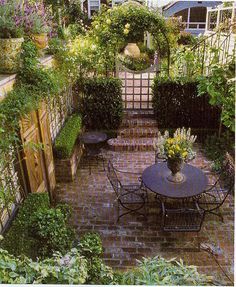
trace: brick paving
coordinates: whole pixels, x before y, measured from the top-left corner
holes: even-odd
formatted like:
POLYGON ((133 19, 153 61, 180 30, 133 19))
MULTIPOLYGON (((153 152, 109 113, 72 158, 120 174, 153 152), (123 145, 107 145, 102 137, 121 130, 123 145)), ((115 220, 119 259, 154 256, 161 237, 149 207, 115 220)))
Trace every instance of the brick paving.
MULTIPOLYGON (((150 201, 148 207, 148 218, 146 222, 142 216, 132 214, 121 218, 120 222, 116 224, 117 214, 117 207, 115 194, 102 167, 102 163, 93 162, 92 173, 90 176, 87 164, 85 160, 81 162, 74 182, 70 183, 62 183, 57 185, 57 202, 65 202, 71 205, 73 209, 73 215, 70 223, 76 228, 78 237, 86 232, 95 231, 101 235, 103 241, 105 262, 112 267, 123 270, 136 265, 136 259, 152 256, 161 255, 166 258, 181 257, 186 263, 195 265, 199 267, 199 271, 215 276, 223 285, 232 285, 223 273, 211 255, 204 251, 199 251, 198 247, 200 243, 208 243, 212 246, 218 248, 218 255, 215 255, 218 261, 222 267, 233 281, 234 249, 234 199, 230 196, 221 208, 221 212, 224 217, 224 223, 222 223, 218 217, 211 215, 207 215, 201 230, 199 233, 166 233, 161 230, 160 209, 150 191, 150 201)), ((148 166, 154 163, 154 151, 132 152, 126 152, 122 151, 118 152, 107 150, 105 156, 112 160, 116 168, 125 171, 133 171, 141 173, 148 166)), ((204 167, 210 164, 198 148, 196 159, 191 163, 198 167, 204 167)))

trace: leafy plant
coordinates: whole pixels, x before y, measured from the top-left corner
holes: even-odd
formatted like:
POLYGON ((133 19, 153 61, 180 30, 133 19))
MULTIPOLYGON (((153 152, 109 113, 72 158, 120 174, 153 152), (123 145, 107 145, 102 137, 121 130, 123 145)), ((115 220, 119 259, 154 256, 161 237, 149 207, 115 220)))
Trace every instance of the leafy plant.
POLYGON ((178 261, 174 259, 167 260, 161 257, 155 257, 153 258, 143 258, 143 260, 138 262, 139 265, 138 268, 127 272, 123 274, 120 284, 131 285, 168 285, 175 286, 184 285, 193 286, 213 285, 212 277, 201 274, 197 272, 197 268, 194 266, 188 266, 184 264, 182 260, 178 261))
POLYGON ((49 11, 46 11, 43 1, 39 1, 35 2, 29 1, 25 0, 22 5, 24 10, 24 18, 25 16, 24 27, 25 33, 31 36, 32 34, 36 34, 47 33, 50 31, 50 26, 52 26, 51 20, 50 18, 49 11))
POLYGON ((80 115, 74 114, 68 118, 64 126, 61 130, 55 141, 54 148, 54 154, 59 158, 69 158, 71 155, 73 151, 74 146, 80 132, 81 132, 82 124, 80 115))
POLYGON ((77 249, 73 248, 65 255, 63 255, 59 252, 55 253, 53 257, 40 261, 42 260, 33 261, 27 257, 21 256, 22 257, 17 257, 10 255, 7 251, 0 249, 0 259, 1 263, 0 270, 0 283, 3 284, 81 284, 85 283, 87 276, 87 264, 86 260, 80 255, 77 249))
POLYGON ((86 284, 97 284, 108 285, 114 282, 114 276, 113 271, 110 267, 106 266, 101 258, 103 248, 102 247, 102 242, 100 236, 96 233, 87 233, 79 240, 79 244, 78 246, 80 254, 86 258, 88 263, 88 276, 86 280, 86 284))
POLYGON ((38 250, 38 254, 43 257, 47 257, 52 255, 55 251, 59 251, 64 254, 67 251, 72 248, 72 245, 75 237, 74 230, 68 226, 68 215, 63 212, 61 208, 52 208, 47 210, 42 211, 40 210, 34 213, 34 215, 31 220, 31 228, 32 236, 37 239, 40 243, 38 250))
MULTIPOLYGON (((206 93, 208 93, 210 97, 209 103, 213 106, 218 107, 221 111, 221 121, 223 125, 224 125, 232 131, 235 131, 235 81, 229 81, 229 73, 231 73, 229 66, 224 66, 214 65, 212 68, 212 72, 210 76, 206 77, 203 76, 199 78, 198 91, 199 97, 206 93)), ((221 127, 219 133, 219 135, 221 131, 221 127)))
POLYGON ((5 0, 1 0, 0 3, 0 38, 19 38, 23 36, 24 31, 24 27, 23 12, 20 5, 17 1, 11 0, 13 1, 5 0))
POLYGON ((138 58, 133 58, 129 56, 120 56, 121 61, 125 67, 126 67, 131 70, 137 71, 141 71, 146 69, 150 67, 151 63, 151 61, 147 55, 145 54, 140 54, 140 57, 138 58))
POLYGON ((1 243, 1 247, 8 250, 12 254, 17 256, 23 254, 31 258, 44 257, 52 256, 53 251, 59 251, 63 253, 67 252, 72 246, 74 239, 74 231, 68 226, 67 222, 70 214, 68 206, 59 205, 58 207, 50 209, 48 193, 38 193, 33 194, 29 194, 23 203, 12 225, 1 243))
POLYGON ((49 207, 49 198, 47 193, 36 193, 34 194, 29 194, 27 198, 19 209, 19 211, 9 230, 6 234, 3 241, 0 243, 1 247, 7 250, 14 255, 19 255, 23 254, 33 258, 37 258, 37 250, 40 244, 40 243, 31 236, 31 220, 33 215, 39 210, 46 211, 49 207))
POLYGON ((88 233, 82 237, 79 241, 79 246, 81 255, 85 256, 86 258, 99 257, 102 253, 102 242, 100 236, 96 233, 88 233))
POLYGON ((120 125, 122 117, 122 111, 121 82, 119 79, 113 78, 93 78, 85 81, 83 88, 83 96, 81 102, 80 109, 82 113, 83 122, 87 128, 101 129, 115 129, 120 125))
POLYGON ((208 104, 209 98, 206 93, 202 97, 198 97, 197 86, 197 82, 188 80, 185 82, 178 80, 155 78, 152 88, 153 99, 152 97, 154 113, 158 123, 161 128, 177 128, 180 126, 184 126, 194 128, 201 128, 212 129, 217 128, 219 122, 220 114, 218 109, 208 104))
POLYGON ((220 138, 216 135, 217 134, 211 136, 207 136, 204 144, 204 150, 206 155, 210 160, 214 161, 212 168, 214 170, 220 170, 224 161, 226 152, 229 152, 230 154, 234 154, 234 136, 231 132, 227 131, 223 133, 222 134, 220 138))

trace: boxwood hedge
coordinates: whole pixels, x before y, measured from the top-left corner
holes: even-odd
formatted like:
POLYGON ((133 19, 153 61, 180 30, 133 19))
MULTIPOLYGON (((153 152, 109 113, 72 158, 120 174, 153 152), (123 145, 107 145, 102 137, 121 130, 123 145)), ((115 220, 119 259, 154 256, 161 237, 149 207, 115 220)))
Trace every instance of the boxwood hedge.
POLYGON ((58 158, 64 159, 70 157, 73 151, 74 146, 78 136, 81 131, 82 127, 82 123, 81 116, 77 114, 74 114, 68 118, 64 126, 57 137, 54 144, 54 155, 58 158))
POLYGON ((200 129, 202 128, 213 129, 218 127, 220 120, 220 112, 218 108, 214 107, 209 104, 209 95, 198 96, 197 85, 197 81, 190 81, 182 83, 181 81, 168 79, 164 80, 157 78, 155 78, 152 88, 154 114, 160 128, 177 128, 182 126, 200 129))
POLYGON ((122 84, 120 80, 116 78, 94 78, 86 80, 83 86, 83 96, 81 100, 80 110, 82 111, 83 122, 87 128, 98 129, 116 129, 120 125, 122 117, 122 92, 121 90, 122 84))

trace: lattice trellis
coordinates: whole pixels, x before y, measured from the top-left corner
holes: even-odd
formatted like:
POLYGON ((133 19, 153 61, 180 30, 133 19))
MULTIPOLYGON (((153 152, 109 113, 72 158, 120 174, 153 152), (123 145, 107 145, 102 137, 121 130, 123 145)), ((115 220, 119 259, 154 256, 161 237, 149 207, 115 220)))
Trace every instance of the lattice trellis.
POLYGON ((18 173, 16 169, 16 164, 15 166, 17 160, 16 153, 14 148, 9 148, 9 154, 1 155, 0 170, 0 195, 1 193, 0 200, 0 233, 2 232, 6 224, 11 217, 17 205, 24 199, 23 192, 22 188, 19 181, 18 173))
POLYGON ((50 98, 47 99, 47 107, 49 119, 51 137, 53 143, 56 137, 63 125, 67 117, 67 116, 71 114, 73 109, 73 97, 72 86, 69 86, 71 87, 65 89, 58 95, 54 97, 50 98))

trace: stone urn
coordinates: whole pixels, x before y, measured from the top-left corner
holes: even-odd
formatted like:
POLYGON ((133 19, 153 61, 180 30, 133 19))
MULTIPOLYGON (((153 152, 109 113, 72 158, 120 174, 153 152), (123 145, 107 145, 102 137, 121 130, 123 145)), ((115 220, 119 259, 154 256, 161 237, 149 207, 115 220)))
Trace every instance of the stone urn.
POLYGON ((47 47, 48 43, 48 38, 47 33, 43 33, 39 34, 33 34, 31 37, 36 46, 39 50, 41 50, 47 47))
POLYGON ((24 40, 23 38, 10 38, 8 39, 0 39, 0 73, 7 74, 12 74, 17 73, 18 70, 20 65, 20 60, 21 50, 22 44, 24 40))
POLYGON ((133 58, 139 58, 140 56, 140 50, 136 43, 127 43, 129 44, 125 47, 124 52, 125 55, 133 58))
POLYGON ((174 183, 180 183, 184 181, 185 180, 185 176, 184 175, 181 171, 184 165, 184 163, 183 159, 179 158, 168 158, 167 161, 167 167, 170 169, 171 173, 171 174, 167 176, 167 180, 174 183))

